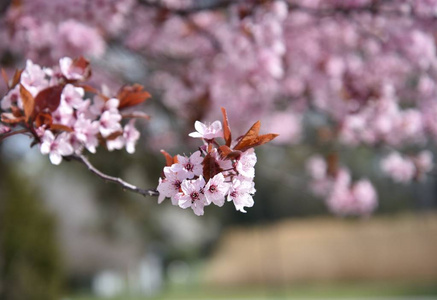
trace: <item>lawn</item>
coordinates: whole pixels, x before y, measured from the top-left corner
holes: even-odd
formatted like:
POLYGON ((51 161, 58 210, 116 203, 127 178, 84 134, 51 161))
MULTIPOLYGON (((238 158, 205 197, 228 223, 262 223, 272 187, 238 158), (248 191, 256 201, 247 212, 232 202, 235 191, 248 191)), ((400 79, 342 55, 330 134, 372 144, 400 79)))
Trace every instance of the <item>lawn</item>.
MULTIPOLYGON (((237 299, 253 299, 257 300, 282 299, 392 299, 437 299, 437 282, 435 283, 369 283, 317 284, 283 287, 263 287, 259 286, 231 288, 211 288, 199 287, 194 285, 190 286, 166 289, 160 294, 154 297, 138 297, 126 295, 109 299, 116 300, 136 300, 151 299, 155 300, 176 299, 224 299, 228 300, 237 299)), ((99 298, 88 296, 68 297, 69 300, 98 300, 99 298)))

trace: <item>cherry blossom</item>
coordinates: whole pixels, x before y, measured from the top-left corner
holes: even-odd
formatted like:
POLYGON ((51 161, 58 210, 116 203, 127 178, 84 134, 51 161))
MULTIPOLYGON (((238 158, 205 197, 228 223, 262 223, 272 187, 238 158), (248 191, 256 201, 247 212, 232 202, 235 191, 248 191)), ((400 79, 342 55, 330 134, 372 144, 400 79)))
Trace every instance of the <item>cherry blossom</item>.
POLYGON ((248 181, 243 178, 234 177, 232 184, 229 189, 227 197, 227 201, 233 201, 236 209, 237 210, 245 213, 245 207, 251 207, 255 204, 252 196, 255 192, 254 184, 252 181, 248 181))
POLYGON ((40 91, 48 86, 49 82, 46 77, 47 73, 39 65, 35 64, 30 60, 27 60, 25 69, 21 75, 21 79, 20 83, 34 96, 40 91))
POLYGON ((204 192, 205 197, 208 204, 213 203, 219 207, 223 206, 224 202, 224 198, 227 194, 229 189, 229 183, 225 182, 225 178, 223 174, 219 173, 209 180, 207 184, 205 185, 204 192))
POLYGON ((306 163, 306 167, 307 171, 313 179, 322 179, 326 177, 327 173, 327 165, 325 159, 318 155, 315 155, 308 159, 306 163))
POLYGON ((179 172, 183 171, 189 179, 193 178, 194 176, 198 176, 202 174, 202 166, 201 164, 203 160, 200 151, 196 151, 188 158, 184 156, 178 155, 178 163, 172 165, 171 169, 175 172, 179 172))
POLYGON ((192 180, 184 180, 181 185, 182 192, 175 195, 176 199, 177 198, 179 206, 184 209, 191 207, 195 214, 199 216, 204 214, 204 206, 207 204, 205 196, 203 192, 203 189, 205 185, 205 181, 201 174, 198 179, 192 180))
POLYGON ((80 87, 75 87, 75 86, 71 84, 67 84, 64 88, 62 93, 61 96, 61 102, 62 102, 69 106, 76 109, 80 107, 82 105, 84 94, 84 89, 80 87))
POLYGON ((236 166, 236 168, 240 175, 241 175, 248 178, 254 178, 255 174, 255 170, 254 167, 257 161, 257 159, 253 149, 250 149, 246 151, 242 153, 242 154, 238 160, 236 166))
POLYGON ((195 138, 202 138, 208 140, 218 137, 222 137, 222 126, 220 121, 216 121, 209 125, 208 126, 203 123, 196 121, 194 126, 197 131, 195 132, 190 133, 189 136, 195 138))
POLYGON ((180 192, 182 182, 187 178, 185 172, 173 172, 170 167, 165 167, 163 172, 164 172, 165 177, 159 179, 159 183, 157 189, 160 194, 158 199, 158 203, 160 203, 167 197, 171 199, 173 205, 178 205, 178 200, 175 196, 180 192))
POLYGON ((343 216, 368 216, 375 210, 378 205, 378 196, 376 190, 368 179, 361 179, 354 183, 352 182, 351 175, 348 169, 344 168, 340 168, 334 172, 328 173, 328 165, 325 159, 317 155, 311 157, 307 162, 307 171, 312 179, 311 186, 313 192, 316 196, 324 198, 325 203, 329 210, 335 214, 343 216))
MULTIPOLYGON (((262 119, 270 130, 282 134, 276 141, 284 147, 298 143, 323 145, 323 149, 339 149, 338 154, 347 148, 364 147, 375 150, 374 160, 378 160, 382 171, 396 182, 407 183, 416 179, 424 179, 433 166, 429 155, 422 155, 437 139, 436 103, 437 59, 435 37, 437 1, 340 1, 336 0, 318 1, 223 1, 207 1, 205 8, 195 1, 142 1, 124 0, 78 1, 72 6, 68 1, 22 0, 10 5, 0 19, 0 56, 7 60, 8 65, 17 64, 26 65, 19 81, 34 97, 43 89, 60 84, 65 85, 61 103, 51 115, 54 124, 67 126, 59 131, 80 129, 79 116, 101 124, 97 136, 110 150, 124 148, 131 153, 138 134, 126 126, 119 108, 120 99, 105 90, 86 100, 77 81, 86 81, 90 71, 65 55, 89 55, 101 66, 93 71, 98 84, 109 72, 116 80, 130 78, 132 71, 122 72, 125 66, 108 57, 114 48, 124 51, 122 56, 153 65, 148 71, 146 82, 162 92, 162 105, 189 124, 194 120, 215 120, 219 107, 226 106, 237 132, 241 132, 253 118, 262 119), (379 155, 395 150, 399 155, 379 160, 379 155), (59 66, 47 69, 35 63, 55 64, 59 59, 59 66)), ((200 155, 214 157, 227 181, 232 182, 231 176, 252 176, 251 162, 244 168, 245 159, 222 159, 215 147, 211 151, 205 150, 200 155)), ((341 168, 331 168, 328 175, 320 160, 313 165, 310 186, 320 192, 330 190, 338 178, 336 174, 341 168)), ((202 138, 205 143, 223 137, 222 125, 215 122, 211 124, 196 121, 191 137, 202 138)), ((10 115, 24 110, 18 84, 11 87, 8 82, 8 93, 1 100, 1 109, 10 115)), ((93 151, 94 147, 81 138, 80 147, 93 151)), ((342 189, 354 197, 354 182, 342 189)), ((35 132, 49 130, 47 118, 42 129, 34 128, 35 132)), ((177 134, 158 132, 159 137, 177 134)), ((169 137, 168 144, 177 140, 169 137)), ((147 143, 153 148, 157 143, 147 143)), ((72 132, 71 139, 78 138, 72 132)))
POLYGON ((109 111, 108 109, 108 111, 104 111, 101 116, 99 122, 99 130, 103 137, 107 137, 113 133, 123 130, 120 124, 120 119, 121 121, 122 117, 118 112, 109 111))
POLYGON ((64 57, 59 60, 60 70, 62 74, 63 75, 64 75, 66 79, 73 80, 84 80, 85 78, 85 74, 83 73, 83 69, 75 67, 73 64, 73 59, 69 57, 64 57))
POLYGON ((42 154, 47 155, 48 153, 51 163, 55 165, 59 165, 62 161, 62 156, 67 156, 73 154, 74 150, 68 140, 68 134, 65 132, 56 137, 54 136, 52 132, 47 130, 42 137, 41 140, 40 150, 42 154))
POLYGON ((123 133, 123 138, 126 146, 126 150, 129 154, 133 154, 135 151, 135 147, 137 142, 140 137, 140 132, 134 127, 135 120, 133 119, 124 126, 123 133))
POLYGON ((92 121, 84 117, 84 115, 80 115, 78 119, 74 125, 74 132, 77 139, 79 141, 92 153, 96 153, 96 148, 99 143, 97 135, 99 131, 99 121, 92 121))
POLYGON ((378 197, 375 189, 371 183, 368 179, 363 179, 358 181, 353 185, 352 190, 352 194, 355 200, 354 210, 353 213, 359 215, 368 215, 372 213, 376 208, 378 204, 378 197))
POLYGON ((0 134, 4 134, 5 133, 10 132, 11 129, 7 126, 4 125, 0 123, 0 134))
POLYGON ((2 110, 7 110, 13 106, 17 106, 21 109, 23 109, 22 101, 20 95, 19 89, 19 85, 17 85, 6 94, 1 101, 1 106, 0 106, 2 110))
POLYGON ((381 167, 383 171, 388 175, 395 181, 401 183, 406 183, 410 182, 413 178, 415 174, 416 170, 414 164, 411 160, 401 156, 399 152, 392 152, 386 157, 381 161, 381 167))
MULTIPOLYGON (((254 206, 253 194, 255 193, 254 180, 255 173, 254 168, 257 161, 254 149, 249 146, 244 152, 237 149, 238 143, 229 139, 231 135, 228 121, 225 121, 227 133, 225 135, 220 121, 214 121, 214 128, 220 128, 220 136, 205 138, 206 143, 189 157, 178 155, 172 157, 164 151, 168 165, 163 170, 163 175, 159 180, 157 190, 161 193, 158 200, 159 204, 167 197, 171 198, 173 206, 177 204, 183 208, 192 207, 196 215, 203 215, 205 206, 212 204, 220 207, 224 205, 226 199, 233 202, 237 211, 246 212, 245 208, 254 206), (224 139, 227 144, 220 146, 216 138, 224 139), (234 150, 229 145, 236 145, 234 150)), ((257 141, 257 137, 248 133, 240 139, 245 139, 249 145, 257 141)), ((263 143, 268 142, 276 137, 276 134, 267 134, 263 143)), ((227 120, 226 110, 222 107, 223 119, 227 120)), ((256 122, 252 127, 259 126, 260 122, 256 122)), ((198 128, 201 122, 196 122, 198 128)))
MULTIPOLYGON (((28 134, 34 138, 33 144, 40 144, 41 154, 49 154, 50 161, 54 164, 60 164, 63 156, 82 155, 84 148, 91 153, 96 153, 99 144, 105 144, 109 150, 119 149, 126 147, 127 153, 133 153, 140 134, 134 125, 135 118, 125 124, 119 109, 120 99, 113 97, 104 98, 104 94, 88 86, 90 93, 94 94, 93 101, 86 99, 85 89, 80 81, 87 79, 88 75, 79 76, 68 68, 76 68, 73 64, 80 64, 79 69, 86 68, 87 72, 91 73, 88 60, 81 58, 73 60, 67 57, 59 60, 59 65, 52 68, 42 67, 28 59, 25 68, 22 72, 16 72, 13 79, 7 82, 9 91, 1 100, 1 107, 3 111, 1 121, 9 125, 3 129, 1 135, 9 132, 8 136, 20 133, 28 134), (67 74, 61 75, 55 70, 60 67, 67 74), (27 105, 23 104, 23 99, 27 100, 27 105)), ((141 86, 137 85, 133 88, 125 87, 124 97, 131 99, 132 103, 125 103, 123 109, 143 102, 149 95, 141 86)), ((131 110, 130 118, 134 118, 138 113, 131 110)))
POLYGON ((222 132, 222 123, 219 122, 221 121, 216 121, 209 125, 208 126, 202 123, 202 122, 197 121, 194 123, 194 127, 197 131, 191 133, 188 135, 194 138, 202 138, 206 140, 209 140, 217 137, 221 137, 223 133, 222 132))

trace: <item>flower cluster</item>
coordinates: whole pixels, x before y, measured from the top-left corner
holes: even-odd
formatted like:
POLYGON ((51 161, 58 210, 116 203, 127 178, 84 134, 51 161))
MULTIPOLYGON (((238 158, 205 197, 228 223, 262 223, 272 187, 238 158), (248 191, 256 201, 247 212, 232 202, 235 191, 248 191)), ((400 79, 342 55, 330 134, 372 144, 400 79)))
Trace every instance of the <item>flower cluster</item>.
POLYGON ((418 180, 423 179, 427 173, 429 173, 433 168, 433 154, 429 151, 425 150, 414 156, 403 156, 398 152, 394 151, 392 152, 381 160, 381 167, 382 171, 390 177, 396 182, 405 184, 411 182, 413 179, 418 180))
POLYGON ((312 156, 307 163, 307 170, 312 179, 311 187, 314 194, 320 197, 325 197, 325 202, 331 212, 340 215, 368 215, 374 211, 378 204, 378 196, 371 182, 367 179, 362 179, 352 184, 351 180, 351 176, 348 170, 344 168, 337 168, 335 159, 330 158, 328 161, 320 156, 312 156))
POLYGON ((227 122, 226 111, 222 109, 224 117, 224 129, 220 121, 216 121, 208 126, 196 120, 194 128, 198 131, 188 134, 194 138, 200 138, 204 141, 204 145, 190 156, 177 155, 173 157, 162 150, 167 159, 167 165, 163 170, 163 175, 159 180, 158 190, 160 194, 158 201, 160 204, 166 197, 171 198, 171 203, 185 209, 191 207, 196 215, 203 215, 205 206, 212 204, 222 207, 226 199, 234 203, 236 210, 246 212, 244 207, 252 207, 254 203, 253 196, 255 192, 254 181, 255 172, 254 167, 257 160, 253 147, 267 142, 275 138, 276 134, 258 135, 259 125, 258 121, 240 140, 232 142, 230 130, 227 122), (226 145, 219 146, 217 138, 225 139, 226 145))
POLYGON ((124 109, 142 102, 151 96, 138 85, 123 87, 115 97, 111 97, 85 84, 84 81, 89 78, 91 72, 88 61, 83 58, 73 59, 66 57, 59 60, 59 66, 52 68, 44 68, 28 60, 24 70, 16 72, 12 80, 8 79, 5 72, 3 74, 9 89, 8 93, 2 98, 0 103, 2 111, 0 133, 11 135, 15 133, 23 133, 31 135, 34 139, 34 143, 39 145, 41 153, 49 156, 51 162, 57 165, 61 163, 62 157, 81 153, 85 149, 92 153, 96 153, 96 148, 99 144, 103 144, 110 150, 126 148, 129 153, 135 152, 135 144, 140 135, 138 131, 134 126, 134 118, 123 126, 122 118, 145 117, 142 113, 126 113, 124 109), (18 127, 23 128, 15 131, 11 130, 18 127))

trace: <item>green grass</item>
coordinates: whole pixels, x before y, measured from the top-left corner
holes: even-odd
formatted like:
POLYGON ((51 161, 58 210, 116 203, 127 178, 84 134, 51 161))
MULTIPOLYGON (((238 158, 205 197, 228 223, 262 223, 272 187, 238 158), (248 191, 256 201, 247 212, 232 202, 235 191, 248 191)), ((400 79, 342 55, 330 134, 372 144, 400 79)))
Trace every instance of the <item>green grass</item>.
MULTIPOLYGON (((115 300, 136 300, 151 299, 155 300, 178 299, 192 299, 196 300, 205 299, 215 299, 219 300, 230 299, 263 299, 267 300, 274 299, 353 299, 367 298, 380 299, 382 298, 399 299, 411 297, 431 297, 437 299, 437 283, 393 283, 389 284, 385 283, 351 283, 347 284, 317 284, 282 287, 268 287, 258 286, 246 287, 224 288, 209 288, 190 285, 183 287, 175 287, 166 289, 158 296, 149 298, 129 296, 128 295, 110 299, 115 300)), ((83 296, 67 298, 73 300, 98 300, 99 298, 83 296)))

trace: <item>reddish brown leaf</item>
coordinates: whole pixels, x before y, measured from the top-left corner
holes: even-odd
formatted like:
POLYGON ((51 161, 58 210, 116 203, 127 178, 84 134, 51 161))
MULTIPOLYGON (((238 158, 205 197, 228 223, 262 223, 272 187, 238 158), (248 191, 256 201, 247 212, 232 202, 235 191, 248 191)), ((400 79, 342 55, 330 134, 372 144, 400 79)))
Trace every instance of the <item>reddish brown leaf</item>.
POLYGON ((253 147, 261 145, 266 143, 272 140, 279 135, 277 134, 272 134, 272 133, 259 136, 259 132, 260 126, 261 125, 260 121, 257 121, 249 130, 240 140, 234 148, 234 150, 239 150, 244 152, 245 151, 253 147))
POLYGON ((38 113, 35 118, 35 124, 37 128, 43 125, 45 125, 50 126, 52 123, 52 116, 48 113, 38 113))
POLYGON ((217 174, 223 171, 223 170, 219 165, 215 158, 209 153, 208 153, 202 162, 203 168, 203 174, 205 181, 207 181, 211 178, 215 176, 217 174))
POLYGON ((73 129, 70 127, 60 124, 51 124, 50 127, 51 130, 56 130, 60 131, 73 132, 73 129))
POLYGON ((12 113, 2 113, 0 118, 1 122, 8 124, 15 124, 26 121, 24 116, 16 118, 12 113))
POLYGON ((167 152, 164 150, 160 150, 161 153, 165 156, 166 162, 166 166, 171 166, 173 164, 178 162, 177 156, 176 155, 173 157, 167 152))
POLYGON ((64 86, 62 85, 57 85, 55 86, 49 87, 39 92, 35 98, 35 113, 46 112, 46 111, 53 112, 57 109, 60 103, 61 96, 64 86))
POLYGON ((12 0, 11 2, 11 6, 15 8, 16 9, 20 7, 21 5, 22 7, 22 0, 12 0))
POLYGON ((73 60, 73 64, 75 68, 76 67, 84 70, 84 69, 88 68, 90 64, 89 61, 82 56, 79 57, 73 60))
POLYGON ((7 74, 5 70, 2 68, 1 71, 2 76, 4 81, 5 81, 7 87, 9 88, 9 79, 7 74))
POLYGON ((229 147, 226 145, 222 145, 224 146, 220 146, 218 151, 222 159, 236 159, 241 155, 241 151, 237 150, 233 150, 229 147))
POLYGON ((143 86, 138 84, 135 84, 131 86, 125 86, 121 88, 116 97, 120 100, 119 109, 123 109, 123 108, 137 105, 143 102, 152 96, 146 91, 145 91, 143 86))
POLYGON ((19 70, 17 69, 14 74, 12 78, 12 82, 10 84, 9 89, 11 89, 15 87, 20 81, 22 72, 25 70, 23 69, 19 70))
POLYGON ((229 125, 227 114, 225 108, 221 107, 221 109, 223 116, 223 128, 224 138, 227 146, 230 147, 232 139, 231 132, 229 125))
POLYGON ((23 106, 26 122, 29 121, 33 113, 35 106, 35 100, 31 93, 22 85, 20 83, 20 96, 22 100, 23 106))
POLYGON ((13 117, 19 117, 23 116, 22 111, 21 109, 16 106, 11 106, 11 110, 13 115, 15 116, 13 117))
POLYGON ((91 75, 92 72, 91 71, 90 63, 88 60, 81 56, 81 57, 74 59, 72 63, 71 68, 77 73, 81 74, 83 77, 82 81, 88 79, 91 75))

